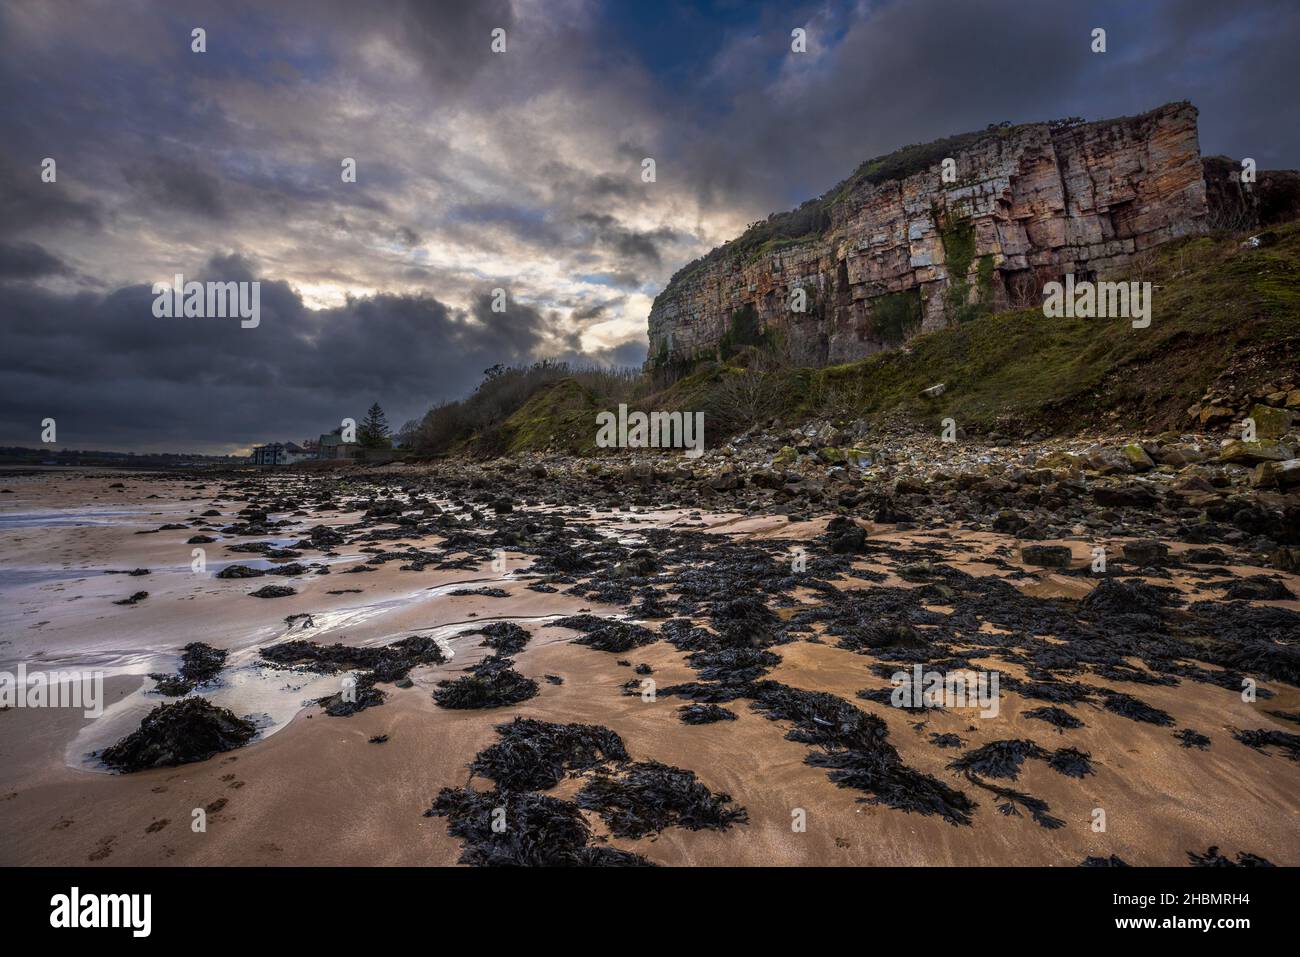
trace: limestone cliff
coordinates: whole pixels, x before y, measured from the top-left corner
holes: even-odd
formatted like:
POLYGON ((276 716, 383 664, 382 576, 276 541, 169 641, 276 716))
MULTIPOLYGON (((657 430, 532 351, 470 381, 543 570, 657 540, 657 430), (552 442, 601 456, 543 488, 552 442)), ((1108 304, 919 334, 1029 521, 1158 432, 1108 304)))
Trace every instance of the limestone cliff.
POLYGON ((1120 270, 1146 249, 1202 228, 1207 213, 1205 180, 1197 137, 1197 110, 1186 102, 1166 105, 1140 116, 1090 123, 1067 121, 995 127, 905 149, 862 165, 851 177, 820 198, 751 226, 743 235, 681 269, 655 301, 649 317, 650 366, 708 355, 740 343, 776 339, 800 363, 814 365, 845 361, 901 345, 912 336, 989 311, 1040 302, 1042 284, 1072 271, 1079 278, 1120 270), (805 312, 791 309, 795 288, 804 289, 805 312))

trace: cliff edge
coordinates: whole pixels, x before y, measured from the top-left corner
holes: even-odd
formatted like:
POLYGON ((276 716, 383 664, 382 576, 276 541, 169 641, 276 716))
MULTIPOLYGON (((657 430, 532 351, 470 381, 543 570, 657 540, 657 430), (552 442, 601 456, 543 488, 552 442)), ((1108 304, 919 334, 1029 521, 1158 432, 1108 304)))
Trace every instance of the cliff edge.
POLYGON ((998 126, 904 149, 862 164, 845 182, 793 211, 774 215, 679 271, 655 300, 649 318, 649 369, 715 355, 738 345, 777 341, 797 365, 822 365, 847 361, 900 346, 913 336, 987 314, 1040 302, 1042 285, 1071 272, 1083 279, 1125 268, 1145 250, 1205 228, 1208 209, 1206 178, 1198 144, 1196 107, 1180 101, 1138 116, 1088 123, 1075 120, 998 126))

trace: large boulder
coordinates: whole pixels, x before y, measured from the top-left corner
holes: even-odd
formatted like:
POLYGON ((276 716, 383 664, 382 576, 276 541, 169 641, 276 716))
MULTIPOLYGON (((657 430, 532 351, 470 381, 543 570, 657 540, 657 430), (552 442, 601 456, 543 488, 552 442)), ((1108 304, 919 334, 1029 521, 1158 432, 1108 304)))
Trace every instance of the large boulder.
POLYGON ((1122 552, 1125 559, 1136 564, 1144 566, 1165 564, 1168 558, 1169 552, 1169 547, 1162 542, 1146 539, 1126 542, 1122 546, 1122 552))
POLYGON ((1136 472, 1144 472, 1154 468, 1154 463, 1141 444, 1135 443, 1130 443, 1122 447, 1121 452, 1127 460, 1132 470, 1136 472))
POLYGON ((1026 564, 1041 567, 1065 568, 1070 565, 1072 558, 1072 552, 1068 546, 1060 545, 1046 545, 1036 544, 1022 547, 1021 552, 1022 561, 1026 564))
POLYGON ((1268 461, 1281 462, 1289 457, 1285 449, 1276 441, 1257 440, 1253 441, 1231 440, 1222 449, 1219 456, 1220 462, 1250 465, 1268 461))
POLYGON ((798 458, 798 453, 792 446, 783 446, 773 458, 772 463, 773 466, 782 466, 794 464, 798 458))
POLYGON ((1094 447, 1087 452, 1084 457, 1084 468, 1105 475, 1123 473, 1130 473, 1135 470, 1133 465, 1125 454, 1117 449, 1101 447, 1094 447))
POLYGON ((1254 420, 1257 437, 1264 439, 1279 439, 1291 429, 1295 422, 1296 414, 1289 410, 1257 404, 1250 410, 1249 417, 1254 420))
POLYGON ((1251 485, 1258 488, 1277 488, 1288 489, 1300 485, 1300 459, 1288 459, 1280 462, 1270 461, 1260 462, 1255 468, 1250 481, 1251 485))
POLYGON ((1200 462, 1208 458, 1208 453, 1198 445, 1192 444, 1173 443, 1162 446, 1154 457, 1160 464, 1178 467, 1200 462))
POLYGON ((1201 426, 1209 428, 1228 424, 1236 418, 1235 414, 1231 408, 1215 404, 1200 407, 1197 418, 1201 426))

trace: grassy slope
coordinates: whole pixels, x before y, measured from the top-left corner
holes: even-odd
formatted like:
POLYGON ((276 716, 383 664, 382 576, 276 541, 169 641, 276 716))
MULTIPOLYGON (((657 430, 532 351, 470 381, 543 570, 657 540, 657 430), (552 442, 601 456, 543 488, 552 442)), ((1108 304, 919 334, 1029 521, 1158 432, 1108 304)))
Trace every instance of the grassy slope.
POLYGON ((598 412, 612 407, 593 392, 572 379, 564 379, 537 392, 507 419, 500 430, 506 451, 515 452, 532 449, 549 449, 577 454, 587 452, 594 448, 596 430, 595 417, 598 412))
MULTIPOLYGON (((1250 388, 1295 373, 1300 350, 1300 222, 1274 228, 1276 244, 1253 250, 1240 249, 1240 238, 1197 237, 1172 243, 1155 252, 1141 274, 1102 277, 1153 281, 1155 288, 1151 327, 1134 330, 1126 319, 1045 319, 1038 308, 980 318, 912 340, 907 351, 885 353, 840 366, 772 372, 778 419, 788 424, 827 415, 827 392, 851 397, 850 408, 837 407, 839 415, 913 419, 930 424, 952 415, 962 427, 1064 431, 1103 424, 1157 431, 1185 424, 1184 411, 1228 368, 1250 388), (941 381, 948 389, 938 400, 922 399, 918 392, 941 381)), ((594 445, 596 411, 614 406, 568 379, 536 394, 501 427, 510 451, 545 448, 587 451, 594 445)), ((710 364, 645 400, 640 407, 712 412, 723 377, 741 374, 737 367, 710 364)))

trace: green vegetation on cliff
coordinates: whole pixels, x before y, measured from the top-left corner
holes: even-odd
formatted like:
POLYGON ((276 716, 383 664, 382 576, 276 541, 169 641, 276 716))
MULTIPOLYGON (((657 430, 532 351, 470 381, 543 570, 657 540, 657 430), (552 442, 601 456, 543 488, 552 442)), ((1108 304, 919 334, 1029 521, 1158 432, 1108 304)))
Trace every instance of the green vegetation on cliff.
MULTIPOLYGON (((573 376, 542 384, 511 411, 465 440, 467 447, 494 454, 534 449, 581 452, 594 448, 595 414, 625 400, 633 409, 704 411, 709 446, 754 424, 795 425, 813 418, 855 418, 933 426, 949 415, 967 430, 1069 431, 1090 427, 1131 427, 1152 431, 1188 425, 1184 412, 1223 373, 1251 388, 1293 372, 1300 349, 1300 222, 1270 229, 1259 247, 1243 247, 1242 237, 1192 237, 1162 246, 1127 274, 1101 278, 1154 283, 1151 326, 1137 330, 1125 319, 1047 319, 1039 307, 992 315, 982 314, 911 340, 906 348, 827 368, 783 368, 765 346, 743 346, 724 363, 704 362, 667 388, 653 392, 648 379, 580 382, 573 376), (941 382, 947 388, 936 400, 922 397, 920 391, 941 382)), ((902 305, 899 313, 906 321, 912 307, 902 305)))
MULTIPOLYGON (((1152 323, 1140 330, 1124 319, 1047 319, 1038 307, 989 316, 972 307, 965 321, 911 340, 906 349, 879 354, 853 363, 817 369, 790 369, 758 374, 772 382, 776 419, 788 425, 819 416, 903 418, 929 424, 951 415, 966 429, 1015 428, 1060 430, 1109 425, 1158 429, 1185 425, 1185 411, 1224 372, 1259 384, 1293 371, 1300 348, 1300 222, 1270 230, 1260 248, 1242 248, 1240 236, 1217 239, 1202 235, 1164 246, 1132 273, 1101 278, 1153 282, 1152 323), (923 398, 920 391, 942 382, 946 388, 938 399, 923 398)), ((703 367, 654 399, 661 406, 710 410, 712 390, 724 388, 728 369, 703 367)))

